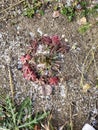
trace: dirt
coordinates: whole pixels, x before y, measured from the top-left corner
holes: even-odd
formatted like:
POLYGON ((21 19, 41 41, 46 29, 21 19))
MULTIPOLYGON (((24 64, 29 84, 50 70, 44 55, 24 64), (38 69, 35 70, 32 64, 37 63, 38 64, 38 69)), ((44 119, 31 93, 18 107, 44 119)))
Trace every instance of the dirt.
MULTIPOLYGON (((34 108, 34 112, 36 112, 44 109, 53 111, 53 118, 56 119, 56 125, 59 126, 63 125, 66 121, 70 120, 70 113, 71 113, 74 126, 74 130, 81 130, 82 127, 87 118, 88 113, 96 108, 96 103, 98 100, 98 87, 96 87, 96 80, 98 77, 98 26, 94 25, 83 35, 78 32, 79 24, 78 26, 77 20, 72 21, 74 22, 69 22, 65 17, 61 15, 57 18, 53 19, 52 14, 54 13, 49 9, 47 9, 45 15, 40 18, 39 19, 35 17, 30 19, 21 15, 16 16, 16 17, 3 20, 0 23, 0 81, 0 92, 2 96, 6 97, 7 94, 11 94, 9 82, 9 78, 8 67, 9 65, 11 68, 12 76, 14 87, 14 94, 16 103, 19 104, 25 97, 30 96, 32 100, 34 108), (64 40, 68 40, 68 43, 71 49, 70 49, 69 53, 65 54, 63 69, 63 78, 64 76, 63 82, 59 83, 53 95, 45 96, 41 95, 41 86, 38 85, 24 79, 21 72, 17 69, 17 65, 20 58, 26 52, 29 42, 32 38, 31 34, 35 36, 39 36, 38 28, 45 34, 51 36, 55 34, 60 36, 64 40), (86 63, 84 66, 84 74, 83 85, 88 84, 91 86, 87 92, 83 92, 83 87, 81 87, 80 83, 83 70, 83 66, 85 59, 87 57, 86 63), (92 50, 87 58, 88 52, 93 47, 93 51, 95 52, 95 56, 92 61, 92 50), (89 65, 90 61, 92 63, 89 65)), ((89 21, 93 23, 94 18, 90 18, 89 21)))

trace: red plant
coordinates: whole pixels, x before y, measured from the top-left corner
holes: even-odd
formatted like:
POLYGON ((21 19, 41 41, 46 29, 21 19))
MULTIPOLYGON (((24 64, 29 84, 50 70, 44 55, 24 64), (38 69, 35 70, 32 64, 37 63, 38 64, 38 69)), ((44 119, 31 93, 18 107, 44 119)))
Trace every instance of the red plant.
POLYGON ((44 43, 48 45, 51 45, 52 43, 52 41, 50 37, 48 36, 43 36, 41 41, 43 42, 41 43, 44 43))
POLYGON ((49 36, 42 36, 41 38, 35 39, 30 42, 30 46, 27 54, 23 55, 20 59, 22 63, 22 70, 24 78, 28 80, 35 81, 36 81, 37 79, 38 83, 42 84, 46 85, 44 84, 54 85, 54 86, 58 84, 60 80, 59 79, 59 75, 58 77, 54 76, 55 77, 51 76, 55 73, 55 74, 59 73, 61 66, 60 61, 59 63, 60 56, 59 58, 59 53, 61 54, 67 52, 69 52, 70 47, 64 43, 62 43, 59 37, 60 36, 55 35, 51 37, 49 36), (45 55, 44 53, 42 56, 37 53, 39 45, 41 45, 43 50, 42 49, 42 54, 44 50, 47 51, 47 49, 49 53, 45 55), (41 68, 43 67, 38 68, 37 65, 38 64, 45 64, 45 67, 41 68), (49 75, 45 75, 45 73, 43 72, 47 72, 48 74, 49 75), (55 60, 56 55, 57 53, 57 57, 55 60), (43 49, 44 48, 46 49, 43 49))
POLYGON ((61 44, 60 41, 60 40, 59 36, 56 35, 52 36, 52 39, 51 37, 53 45, 57 45, 61 44))
POLYGON ((57 85, 59 81, 58 77, 50 77, 49 80, 49 84, 52 85, 57 85))
POLYGON ((31 47, 30 48, 33 53, 36 53, 38 45, 38 41, 35 39, 36 40, 31 40, 30 43, 31 43, 31 47))
POLYGON ((29 65, 30 64, 24 64, 22 69, 23 73, 23 76, 25 79, 35 81, 37 78, 37 76, 33 70, 32 72, 32 70, 29 65))
POLYGON ((36 81, 37 80, 37 76, 34 71, 33 73, 32 71, 31 78, 32 81, 36 81))
POLYGON ((36 81, 37 78, 35 73, 31 72, 29 73, 23 73, 23 77, 28 80, 36 81))
POLYGON ((28 54, 21 56, 20 60, 23 64, 30 60, 31 60, 31 56, 28 54))
POLYGON ((57 49, 57 53, 60 52, 64 54, 64 53, 68 53, 70 49, 71 48, 67 45, 62 45, 57 49))
POLYGON ((29 65, 30 64, 25 63, 22 68, 23 73, 30 73, 31 69, 29 65))

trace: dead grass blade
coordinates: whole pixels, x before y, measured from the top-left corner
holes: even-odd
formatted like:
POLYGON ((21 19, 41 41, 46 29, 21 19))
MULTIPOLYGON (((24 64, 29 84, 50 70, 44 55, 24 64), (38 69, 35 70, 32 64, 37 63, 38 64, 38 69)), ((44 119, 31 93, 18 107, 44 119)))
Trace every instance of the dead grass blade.
POLYGON ((11 90, 12 99, 14 102, 14 87, 13 83, 11 70, 10 66, 8 66, 9 79, 10 90, 11 90))

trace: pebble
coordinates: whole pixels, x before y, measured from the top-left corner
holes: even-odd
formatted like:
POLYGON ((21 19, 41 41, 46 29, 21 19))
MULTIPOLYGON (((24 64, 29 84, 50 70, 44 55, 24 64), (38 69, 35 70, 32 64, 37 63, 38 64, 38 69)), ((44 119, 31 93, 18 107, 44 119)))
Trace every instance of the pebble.
POLYGON ((20 70, 22 69, 22 64, 18 64, 17 69, 20 70))
POLYGON ((68 42, 68 39, 65 38, 65 42, 68 42))
POLYGON ((60 85, 61 91, 60 92, 62 98, 63 96, 65 98, 66 97, 65 86, 63 84, 61 87, 60 85))
POLYGON ((0 32, 0 40, 2 38, 2 34, 0 32))
POLYGON ((30 32, 29 35, 30 35, 32 39, 34 39, 34 35, 36 35, 32 32, 30 32))
POLYGON ((62 38, 66 37, 64 36, 66 35, 62 34, 62 38))
POLYGON ((82 17, 82 18, 77 21, 77 22, 79 25, 83 25, 87 23, 86 17, 82 17))
POLYGON ((16 30, 20 30, 20 26, 15 27, 18 29, 16 30))
POLYGON ((93 0, 92 3, 94 4, 98 4, 98 0, 93 0))
POLYGON ((53 18, 55 18, 59 17, 60 13, 59 15, 59 11, 54 11, 53 14, 53 18))
POLYGON ((76 7, 76 9, 80 10, 82 8, 80 4, 79 3, 76 7))
POLYGON ((40 29, 39 27, 37 30, 37 31, 40 35, 41 37, 43 34, 43 33, 40 29))

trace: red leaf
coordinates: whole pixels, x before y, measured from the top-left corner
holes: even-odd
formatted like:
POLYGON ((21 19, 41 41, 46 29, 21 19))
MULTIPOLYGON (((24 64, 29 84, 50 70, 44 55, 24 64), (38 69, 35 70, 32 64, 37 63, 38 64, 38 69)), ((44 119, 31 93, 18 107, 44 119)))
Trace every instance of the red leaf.
POLYGON ((23 77, 28 80, 32 79, 31 78, 31 75, 26 73, 23 73, 23 77))
POLYGON ((23 56, 21 56, 20 60, 23 64, 26 63, 25 55, 23 56))
POLYGON ((37 77, 35 73, 31 71, 30 72, 30 73, 25 72, 23 73, 23 77, 28 80, 36 81, 37 77))
POLYGON ((22 69, 23 73, 23 76, 25 79, 35 81, 37 77, 35 73, 36 72, 33 72, 29 65, 30 64, 24 64, 22 69))
POLYGON ((55 46, 56 45, 60 44, 60 39, 57 35, 53 35, 55 36, 52 36, 52 42, 55 46))
POLYGON ((25 59, 26 57, 26 61, 27 61, 31 60, 31 56, 28 54, 26 54, 25 59))
POLYGON ((35 52, 37 51, 38 42, 35 38, 35 40, 32 40, 31 43, 32 50, 35 52))
POLYGON ((32 57, 28 54, 21 56, 20 60, 23 64, 30 60, 31 58, 32 57))
POLYGON ((37 77, 35 73, 32 73, 31 76, 31 80, 34 81, 38 78, 37 77))
POLYGON ((50 45, 52 42, 51 38, 48 36, 43 36, 42 38, 42 42, 48 45, 50 45))
POLYGON ((51 77, 49 80, 49 84, 52 85, 57 85, 59 81, 58 77, 51 77))

